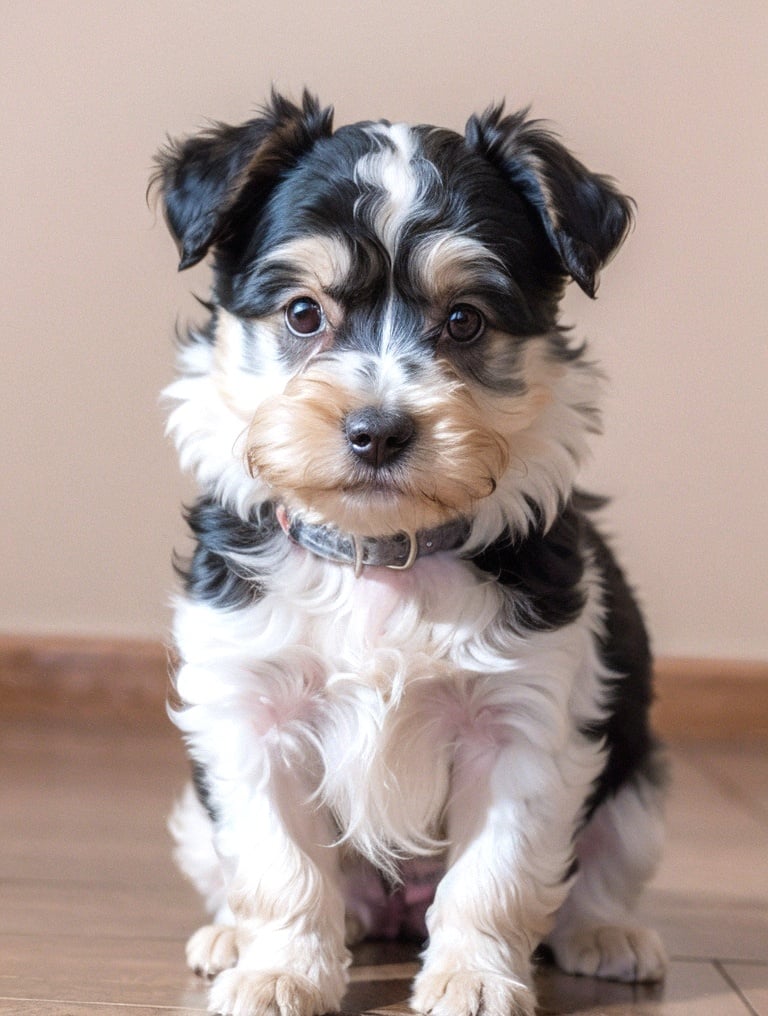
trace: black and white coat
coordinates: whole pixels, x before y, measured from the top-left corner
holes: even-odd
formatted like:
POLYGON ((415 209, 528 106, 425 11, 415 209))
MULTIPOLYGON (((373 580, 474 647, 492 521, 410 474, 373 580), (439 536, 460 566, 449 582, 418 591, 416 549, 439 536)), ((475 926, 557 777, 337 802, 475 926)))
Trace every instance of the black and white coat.
POLYGON ((215 279, 209 324, 182 346, 169 426, 184 466, 196 474, 202 495, 188 516, 196 547, 182 574, 174 634, 180 659, 173 716, 187 741, 197 777, 173 816, 179 862, 204 895, 213 920, 189 939, 189 965, 212 978, 212 1011, 310 1016, 339 1007, 345 989, 349 933, 377 933, 355 890, 362 869, 375 869, 394 885, 413 857, 436 856, 444 867, 427 920, 428 940, 411 1005, 435 1016, 533 1014, 531 954, 543 941, 565 970, 627 980, 657 980, 665 966, 657 935, 637 924, 632 909, 659 856, 661 767, 648 723, 651 663, 644 623, 622 574, 591 520, 596 505, 573 487, 591 434, 598 429, 599 372, 557 324, 557 304, 568 276, 593 296, 599 268, 620 244, 630 223, 629 205, 606 179, 589 173, 541 126, 495 109, 469 121, 465 137, 435 128, 367 123, 332 131, 330 113, 307 96, 300 108, 275 95, 263 115, 238 128, 220 126, 162 152, 158 179, 184 268, 213 250, 215 279), (409 570, 348 566, 308 550, 286 534, 288 516, 374 541, 463 521, 459 545, 419 557, 409 570), (398 420, 397 451, 381 462, 361 455, 348 421, 362 412, 366 421, 398 420))

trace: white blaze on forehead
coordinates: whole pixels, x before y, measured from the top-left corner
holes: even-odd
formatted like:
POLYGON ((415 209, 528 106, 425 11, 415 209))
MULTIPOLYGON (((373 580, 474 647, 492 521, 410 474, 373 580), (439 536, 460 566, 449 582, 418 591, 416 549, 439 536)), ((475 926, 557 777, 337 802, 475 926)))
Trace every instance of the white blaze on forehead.
MULTIPOLYGON (((403 228, 422 199, 428 183, 437 177, 437 169, 419 153, 416 134, 407 124, 401 123, 390 125, 381 123, 372 125, 366 129, 377 147, 360 159, 355 168, 356 181, 363 191, 356 204, 356 213, 365 217, 366 224, 372 229, 389 255, 391 266, 394 261, 403 228)), ((380 334, 382 355, 386 355, 391 346, 393 338, 393 295, 391 291, 380 334)))
POLYGON ((407 124, 376 124, 369 128, 369 133, 383 142, 380 148, 363 156, 358 162, 354 173, 359 184, 376 188, 382 194, 373 209, 371 224, 392 258, 395 253, 400 232, 410 213, 419 200, 424 181, 424 167, 430 164, 421 159, 418 171, 414 163, 416 152, 415 136, 407 124))

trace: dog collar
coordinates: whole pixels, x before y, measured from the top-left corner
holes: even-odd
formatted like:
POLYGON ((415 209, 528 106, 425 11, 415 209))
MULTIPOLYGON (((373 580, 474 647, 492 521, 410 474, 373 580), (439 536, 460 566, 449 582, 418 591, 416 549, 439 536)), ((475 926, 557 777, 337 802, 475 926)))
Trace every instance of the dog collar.
POLYGON ((455 549, 463 543, 469 534, 470 526, 466 519, 457 519, 433 528, 411 532, 402 531, 391 536, 367 537, 342 532, 332 525, 311 523, 297 514, 290 516, 283 506, 277 506, 276 518, 285 533, 298 545, 327 560, 352 566, 357 578, 365 567, 384 567, 395 570, 409 570, 418 558, 436 553, 455 549))

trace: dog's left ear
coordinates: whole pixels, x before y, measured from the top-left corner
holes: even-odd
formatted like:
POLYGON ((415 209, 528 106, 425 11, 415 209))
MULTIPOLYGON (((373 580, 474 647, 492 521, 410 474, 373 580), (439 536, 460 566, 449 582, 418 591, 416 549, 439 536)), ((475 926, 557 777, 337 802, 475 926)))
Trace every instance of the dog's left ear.
POLYGON ((526 120, 527 110, 504 116, 502 106, 494 106, 468 121, 465 134, 467 144, 497 167, 521 195, 534 207, 565 270, 591 298, 595 296, 599 281, 599 271, 623 242, 632 223, 634 203, 616 189, 609 178, 592 173, 568 152, 556 136, 539 122, 526 120))

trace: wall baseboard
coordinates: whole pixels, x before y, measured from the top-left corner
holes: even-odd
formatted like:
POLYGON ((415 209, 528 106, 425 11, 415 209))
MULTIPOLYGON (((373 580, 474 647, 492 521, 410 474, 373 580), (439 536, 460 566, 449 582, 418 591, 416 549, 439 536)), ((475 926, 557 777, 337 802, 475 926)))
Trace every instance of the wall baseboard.
POLYGON ((91 637, 0 635, 0 716, 17 718, 28 717, 53 720, 65 717, 94 723, 118 722, 150 727, 170 726, 165 707, 173 664, 168 649, 159 642, 150 640, 91 637))
MULTIPOLYGON (((165 708, 173 662, 170 652, 161 643, 149 640, 48 636, 0 635, 0 718, 60 719, 63 715, 93 723, 118 722, 153 728, 168 726, 165 708)), ((654 706, 654 722, 660 736, 673 740, 768 740, 768 662, 662 657, 656 663, 657 700, 654 706)))
POLYGON ((656 700, 654 707, 654 723, 662 736, 678 740, 768 740, 768 661, 760 661, 675 657, 660 657, 655 664, 656 700))

